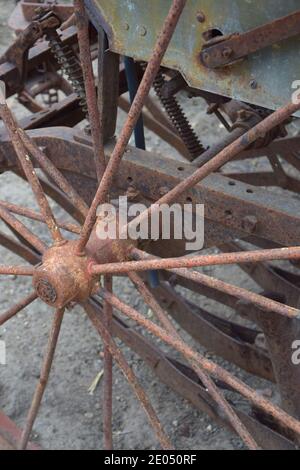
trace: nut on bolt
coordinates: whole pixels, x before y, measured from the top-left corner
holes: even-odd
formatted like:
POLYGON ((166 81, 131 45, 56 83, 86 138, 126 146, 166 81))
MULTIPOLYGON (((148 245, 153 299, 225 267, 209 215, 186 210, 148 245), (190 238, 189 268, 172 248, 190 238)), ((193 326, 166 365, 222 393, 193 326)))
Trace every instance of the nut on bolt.
POLYGON ((228 59, 232 56, 233 52, 233 51, 230 47, 226 47, 222 50, 222 54, 223 58, 228 59))
POLYGON ((256 217, 255 216, 247 215, 249 216, 245 216, 242 221, 242 226, 243 230, 248 231, 246 232, 254 233, 257 227, 258 221, 256 217))
POLYGON ((206 19, 204 12, 200 11, 198 12, 197 13, 196 18, 199 23, 204 23, 206 19))

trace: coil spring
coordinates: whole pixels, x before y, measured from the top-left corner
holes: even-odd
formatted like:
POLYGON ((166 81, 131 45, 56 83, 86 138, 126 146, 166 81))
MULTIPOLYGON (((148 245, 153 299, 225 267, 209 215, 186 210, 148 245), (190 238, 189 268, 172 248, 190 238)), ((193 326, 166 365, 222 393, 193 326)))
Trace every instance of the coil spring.
POLYGON ((68 78, 75 92, 79 99, 79 104, 88 120, 88 110, 85 89, 84 80, 81 67, 72 49, 68 45, 64 45, 61 40, 59 36, 56 32, 51 32, 48 36, 49 43, 53 54, 61 68, 63 72, 68 78))
POLYGON ((153 84, 156 93, 178 133, 185 145, 190 155, 192 160, 196 159, 199 156, 206 150, 203 146, 198 137, 192 128, 183 110, 175 97, 171 96, 166 98, 162 93, 162 88, 166 82, 161 71, 160 70, 153 84))

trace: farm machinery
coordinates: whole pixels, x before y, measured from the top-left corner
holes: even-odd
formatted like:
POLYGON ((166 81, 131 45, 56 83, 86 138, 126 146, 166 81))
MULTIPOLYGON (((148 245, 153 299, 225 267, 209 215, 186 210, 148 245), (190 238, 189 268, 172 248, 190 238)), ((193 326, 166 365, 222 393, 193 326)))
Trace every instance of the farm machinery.
POLYGON ((31 448, 30 437, 46 388, 65 311, 79 304, 104 342, 103 416, 105 449, 113 448, 112 427, 113 362, 120 368, 142 406, 162 449, 173 448, 147 395, 114 338, 129 346, 165 384, 221 425, 231 429, 249 449, 298 449, 300 432, 300 366, 296 352, 300 342, 300 246, 299 192, 300 188, 300 136, 295 132, 300 114, 300 52, 300 13, 297 0, 274 1, 206 0, 152 0, 150 12, 147 0, 77 0, 67 3, 20 0, 9 21, 16 37, 0 59, 1 100, 0 161, 2 178, 11 171, 32 187, 40 212, 6 201, 0 201, 0 217, 13 234, 0 233, 0 244, 24 260, 18 265, 0 265, 0 275, 32 277, 32 293, 0 315, 1 326, 34 302, 45 302, 54 313, 40 376, 23 430, 17 429, 6 416, 0 414, 0 445, 22 449, 31 448), (123 237, 124 231, 138 226, 159 212, 162 206, 175 204, 181 207, 204 205, 204 250, 186 250, 186 240, 123 237), (102 206, 122 196, 146 207, 113 237, 103 240, 96 235, 102 206), (252 388, 221 364, 191 346, 197 342, 206 350, 247 373, 275 384, 281 400, 276 404, 252 388), (193 97, 205 108, 216 128, 214 143, 209 146, 189 121, 184 105, 193 97), (153 314, 153 321, 115 295, 113 285, 120 276, 127 276, 153 314), (207 274, 204 267, 236 265, 257 288, 249 289, 207 274), (144 133, 146 128, 174 151, 176 159, 147 150, 144 133), (47 244, 25 224, 31 219, 47 226, 52 240, 47 244), (126 323, 125 316, 168 346, 168 353, 126 323), (233 320, 204 308, 205 299, 234 313, 233 320), (13 95, 26 110, 26 117, 19 117, 6 103, 13 95), (60 206, 74 221, 57 220, 48 199, 60 206), (123 124, 116 127, 120 111, 127 113, 123 124), (172 350, 180 354, 182 360, 173 359, 172 350), (227 133, 219 137, 220 123, 227 133))

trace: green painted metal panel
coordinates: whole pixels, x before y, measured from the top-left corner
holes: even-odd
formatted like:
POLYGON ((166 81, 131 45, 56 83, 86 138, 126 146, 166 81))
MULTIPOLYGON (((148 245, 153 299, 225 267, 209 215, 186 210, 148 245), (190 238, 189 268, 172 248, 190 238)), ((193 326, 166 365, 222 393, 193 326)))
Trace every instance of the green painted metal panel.
MULTIPOLYGON (((178 70, 182 73, 190 86, 255 104, 274 109, 284 104, 291 99, 293 81, 300 80, 300 36, 283 42, 259 52, 234 65, 215 71, 209 70, 200 63, 199 56, 204 40, 202 34, 209 29, 217 28, 225 35, 236 32, 244 32, 278 18, 289 14, 299 9, 299 0, 187 0, 187 4, 163 62, 165 66, 178 70), (203 12, 206 19, 204 23, 199 23, 196 16, 199 11, 203 12), (258 87, 253 91, 251 83, 255 79, 258 87)), ((92 2, 100 14, 102 24, 106 29, 110 42, 110 47, 113 51, 133 57, 140 60, 148 60, 157 36, 171 4, 171 0, 93 0, 92 2)))

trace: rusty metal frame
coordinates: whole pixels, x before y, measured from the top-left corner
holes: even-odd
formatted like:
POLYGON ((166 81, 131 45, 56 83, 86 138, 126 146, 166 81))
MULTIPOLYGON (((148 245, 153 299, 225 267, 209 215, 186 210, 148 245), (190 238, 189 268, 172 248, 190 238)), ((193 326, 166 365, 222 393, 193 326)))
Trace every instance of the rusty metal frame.
MULTIPOLYGON (((99 84, 100 106, 96 109, 96 89, 93 75, 88 26, 83 0, 76 0, 75 7, 79 46, 85 81, 85 88, 93 140, 75 131, 58 128, 23 132, 1 95, 0 113, 7 130, 0 135, 2 145, 1 164, 3 171, 10 170, 27 179, 32 188, 42 214, 37 214, 22 207, 0 202, 0 217, 17 237, 18 242, 0 234, 3 244, 37 266, 0 266, 0 274, 32 276, 35 291, 27 298, 21 300, 0 317, 0 324, 15 316, 20 310, 38 297, 56 310, 38 383, 18 447, 25 449, 48 381, 65 308, 73 302, 82 304, 88 316, 105 343, 105 448, 112 448, 111 419, 112 359, 118 364, 144 409, 162 448, 173 448, 147 396, 114 340, 114 308, 182 354, 191 370, 171 360, 172 366, 176 366, 175 383, 168 377, 168 383, 177 389, 182 371, 204 386, 206 405, 211 401, 211 414, 229 425, 250 449, 257 449, 267 444, 288 447, 291 441, 298 442, 300 433, 298 375, 293 373, 293 367, 282 368, 287 356, 282 351, 281 334, 291 342, 299 330, 299 311, 297 307, 298 277, 269 266, 268 260, 299 260, 299 222, 296 205, 287 197, 280 198, 275 195, 262 199, 263 192, 246 183, 251 181, 251 175, 224 176, 211 174, 235 158, 246 158, 260 146, 281 135, 284 125, 291 116, 299 111, 300 104, 289 103, 263 119, 250 123, 250 119, 232 119, 234 126, 243 129, 229 145, 224 145, 197 168, 163 159, 159 167, 157 157, 127 147, 131 134, 157 75, 185 6, 186 0, 173 0, 119 138, 104 147, 102 98, 105 84, 103 69, 105 59, 114 57, 100 43, 99 68, 103 83, 99 84), (152 245, 147 246, 148 253, 130 244, 112 240, 105 247, 95 237, 96 208, 107 200, 112 184, 116 193, 126 190, 149 202, 149 208, 137 220, 142 220, 164 203, 205 201, 208 226, 208 244, 219 247, 224 253, 205 257, 160 259, 152 245), (180 336, 166 314, 166 306, 175 319, 191 332, 191 323, 196 322, 203 331, 197 339, 210 346, 219 341, 217 352, 253 373, 278 383, 284 408, 277 407, 222 368, 191 348, 180 336), (175 289, 177 283, 198 292, 202 292, 256 322, 265 334, 269 349, 268 354, 255 344, 259 331, 219 320, 216 316, 184 301, 175 289), (185 268, 220 263, 237 263, 262 286, 271 286, 272 292, 255 293, 185 268), (110 274, 126 273, 159 321, 159 326, 114 296, 110 274), (61 232, 62 228, 78 234, 78 227, 55 219, 45 194, 57 200, 83 224, 77 241, 68 241, 61 232), (16 218, 14 213, 46 223, 52 236, 52 246, 48 247, 16 218), (227 391, 237 393, 251 404, 257 417, 255 423, 228 402, 227 391), (155 294, 136 271, 158 268, 166 278, 155 294), (249 252, 232 242, 233 238, 243 239, 263 249, 249 252), (40 167, 53 183, 46 183, 38 177, 34 167, 40 167), (93 297, 97 291, 103 301, 103 317, 97 300, 93 297), (99 155, 102 159, 97 183, 94 170, 99 164, 99 155), (104 289, 99 286, 98 277, 105 273, 104 289), (278 284, 284 296, 273 292, 278 284), (248 355, 248 364, 242 354, 248 355), (159 204, 151 206, 157 198, 159 204)), ((273 170, 269 183, 284 186, 288 181, 276 155, 266 152, 273 170)), ((110 91, 115 115, 117 104, 118 87, 116 80, 110 91)), ((183 383, 186 395, 194 402, 193 385, 186 378, 183 383)), ((10 84, 9 93, 18 92, 18 84, 10 84)), ((5 62, 1 73, 6 74, 10 65, 5 62)), ((110 138, 114 131, 115 119, 110 124, 110 138)), ((248 109, 242 114, 253 117, 255 113, 248 109)), ((140 350, 142 356, 147 348, 144 341, 140 350)), ((293 164, 297 168, 297 156, 293 155, 293 164)), ((298 191, 297 182, 293 180, 293 190, 298 191)))

